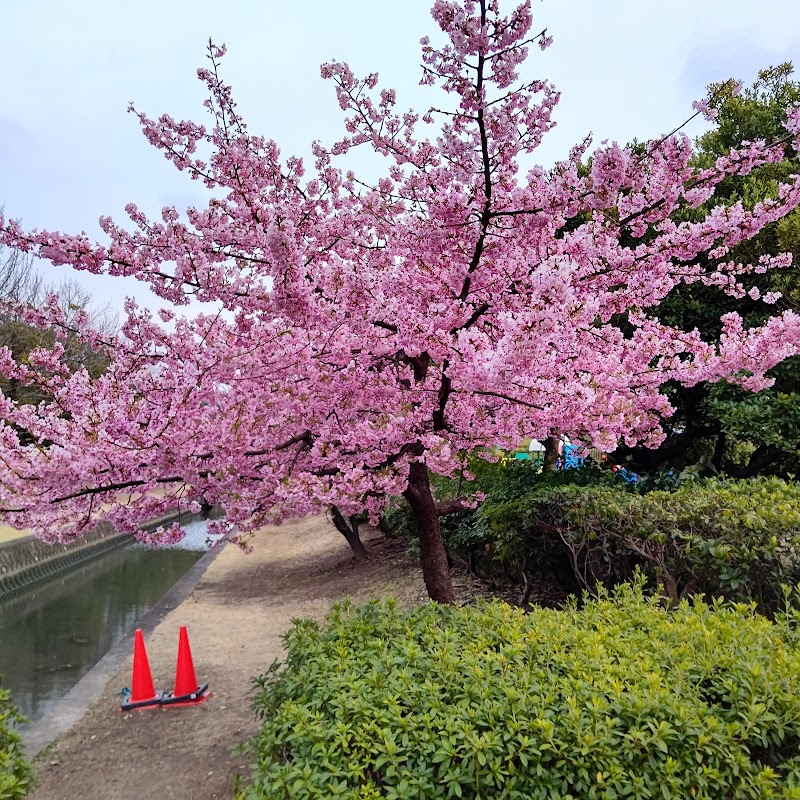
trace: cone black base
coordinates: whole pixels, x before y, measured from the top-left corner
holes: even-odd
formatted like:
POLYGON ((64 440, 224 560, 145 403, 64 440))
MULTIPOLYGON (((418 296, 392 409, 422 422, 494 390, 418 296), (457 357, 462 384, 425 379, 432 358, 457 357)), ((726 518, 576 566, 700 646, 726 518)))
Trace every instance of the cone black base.
POLYGON ((124 701, 120 706, 120 711, 125 711, 137 709, 154 708, 159 708, 163 701, 163 692, 157 692, 155 697, 147 700, 131 701, 124 701))
POLYGON ((162 706, 191 704, 205 701, 210 695, 208 683, 199 685, 194 692, 187 694, 177 696, 172 693, 165 693, 160 700, 160 705, 162 706))

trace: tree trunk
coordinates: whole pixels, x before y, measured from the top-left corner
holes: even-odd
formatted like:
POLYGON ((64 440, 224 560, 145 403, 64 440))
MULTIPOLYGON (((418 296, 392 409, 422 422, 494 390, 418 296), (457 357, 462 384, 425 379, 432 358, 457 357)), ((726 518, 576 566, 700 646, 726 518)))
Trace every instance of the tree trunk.
POLYGON ((546 438, 543 443, 545 449, 544 454, 543 471, 554 471, 557 469, 557 465, 559 454, 559 439, 551 436, 546 438))
POLYGON ((427 468, 424 463, 415 462, 410 465, 409 484, 404 495, 409 504, 419 534, 420 560, 424 580, 429 597, 433 600, 441 603, 452 604, 455 600, 446 552, 441 536, 438 513, 431 490, 427 468))
POLYGON ((330 509, 333 523, 337 529, 345 538, 350 546, 354 556, 357 561, 365 561, 369 560, 369 555, 360 538, 358 527, 358 522, 356 516, 351 516, 349 524, 336 505, 332 505, 330 509))
POLYGON ((737 479, 743 479, 752 477, 768 467, 780 456, 782 451, 773 445, 767 444, 761 444, 751 455, 748 464, 743 468, 731 472, 730 477, 737 479))
POLYGON ((725 432, 720 432, 717 436, 711 463, 714 473, 719 473, 722 468, 722 462, 726 445, 726 436, 725 432))

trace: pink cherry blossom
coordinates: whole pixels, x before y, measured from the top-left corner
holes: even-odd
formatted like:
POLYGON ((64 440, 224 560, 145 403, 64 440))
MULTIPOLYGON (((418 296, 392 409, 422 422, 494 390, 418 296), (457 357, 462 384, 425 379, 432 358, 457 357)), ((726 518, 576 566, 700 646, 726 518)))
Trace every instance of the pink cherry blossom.
MULTIPOLYGON (((782 159, 786 143, 750 142, 703 171, 690 166, 691 142, 678 131, 633 150, 615 143, 578 143, 554 169, 521 167, 553 126, 559 94, 549 82, 528 76, 529 45, 548 46, 550 37, 535 30, 530 1, 502 15, 495 0, 436 0, 432 16, 447 38, 440 48, 422 39, 423 83, 444 91, 427 113, 398 110, 398 98, 371 74, 361 79, 343 62, 325 64, 321 75, 332 82, 345 119, 343 138, 328 146, 315 142, 312 164, 281 153, 276 143, 250 132, 218 70, 225 48, 209 44, 210 67, 197 72, 208 91, 207 124, 148 116, 132 107, 147 140, 210 195, 205 208, 166 209, 154 220, 130 203, 126 225, 104 216, 105 244, 93 244, 86 236, 25 229, 0 217, 0 242, 87 271, 136 277, 173 307, 194 299, 216 303, 220 313, 187 318, 171 307, 156 315, 129 302, 120 336, 107 342, 84 320, 64 321, 55 302, 37 310, 16 309, 27 321, 108 349, 111 366, 100 378, 62 368, 59 346, 22 367, 0 350, 0 371, 20 381, 41 384, 50 400, 28 407, 1 397, 0 506, 4 520, 51 540, 68 541, 103 519, 140 536, 142 522, 173 509, 223 504, 228 526, 242 536, 269 522, 336 507, 346 516, 366 510, 374 522, 392 496, 406 495, 419 524, 424 575, 432 598, 453 599, 426 470, 452 475, 475 448, 514 447, 523 436, 545 437, 557 431, 607 451, 620 441, 659 444, 661 419, 673 412, 661 385, 730 379, 754 391, 770 384, 765 372, 800 349, 800 319, 789 311, 752 330, 736 314, 727 315, 719 344, 659 323, 653 311, 678 284, 701 282, 742 297, 741 274, 789 265, 789 255, 763 259, 756 266, 731 262, 729 250, 800 205, 800 178, 781 183, 775 198, 753 207, 719 206, 697 222, 673 222, 673 211, 706 203, 721 180, 782 159), (369 185, 347 168, 347 153, 365 147, 387 160, 384 177, 369 185), (613 320, 626 313, 632 330, 625 335, 613 320), (591 170, 579 168, 591 151, 591 170)), ((800 147, 800 110, 792 109, 786 124, 800 147)))

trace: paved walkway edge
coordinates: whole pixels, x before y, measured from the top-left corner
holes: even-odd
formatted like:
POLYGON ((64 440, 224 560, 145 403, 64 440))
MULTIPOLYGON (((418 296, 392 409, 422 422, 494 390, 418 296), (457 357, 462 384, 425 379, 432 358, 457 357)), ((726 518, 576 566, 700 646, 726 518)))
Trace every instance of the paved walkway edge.
MULTIPOLYGON (((31 759, 51 742, 69 731, 82 717, 88 708, 102 693, 109 681, 131 655, 133 647, 133 631, 130 631, 67 693, 51 712, 33 724, 24 734, 25 755, 31 759)), ((210 565, 223 547, 214 547, 202 556, 137 623, 136 627, 142 629, 145 636, 152 632, 164 617, 191 594, 210 565)))

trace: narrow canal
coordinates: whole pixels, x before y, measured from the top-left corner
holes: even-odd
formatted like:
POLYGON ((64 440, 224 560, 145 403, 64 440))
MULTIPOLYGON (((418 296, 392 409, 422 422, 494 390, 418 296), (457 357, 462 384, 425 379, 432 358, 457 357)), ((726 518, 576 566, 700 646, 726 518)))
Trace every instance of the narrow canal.
POLYGON ((190 523, 187 527, 187 536, 179 548, 155 549, 132 543, 0 603, 0 675, 22 712, 33 721, 40 719, 122 638, 133 630, 137 622, 202 555, 205 549, 205 523, 190 523))

